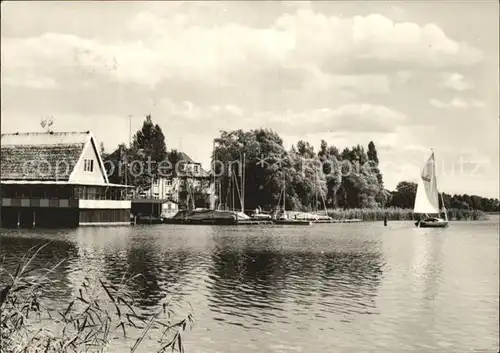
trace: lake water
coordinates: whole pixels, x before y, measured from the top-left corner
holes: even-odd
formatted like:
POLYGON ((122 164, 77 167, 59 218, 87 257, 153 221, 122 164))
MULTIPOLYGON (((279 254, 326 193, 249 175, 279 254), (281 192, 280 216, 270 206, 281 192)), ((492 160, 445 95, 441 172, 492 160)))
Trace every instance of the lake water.
POLYGON ((67 256, 67 261, 57 272, 59 283, 53 294, 61 303, 72 295, 87 271, 96 274, 107 280, 116 282, 125 270, 144 274, 145 280, 133 288, 144 308, 154 307, 165 292, 175 293, 175 302, 179 314, 187 313, 192 305, 197 324, 184 336, 186 353, 234 352, 240 353, 293 352, 499 352, 499 218, 493 215, 489 221, 465 222, 451 222, 449 229, 416 229, 412 222, 390 222, 386 228, 382 222, 354 224, 326 224, 307 227, 277 226, 234 227, 167 225, 108 228, 81 228, 63 231, 2 230, 0 237, 0 255, 11 264, 31 247, 49 240, 54 241, 38 256, 39 265, 48 266, 67 256))

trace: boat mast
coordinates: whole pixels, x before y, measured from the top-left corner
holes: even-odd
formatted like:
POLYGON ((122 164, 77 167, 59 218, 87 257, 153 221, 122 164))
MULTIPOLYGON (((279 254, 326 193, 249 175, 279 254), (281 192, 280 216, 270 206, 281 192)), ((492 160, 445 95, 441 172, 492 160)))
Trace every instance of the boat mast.
POLYGON ((448 221, 448 217, 447 210, 445 206, 443 195, 443 193, 440 193, 442 204, 443 211, 445 218, 446 221, 448 221))
POLYGON ((245 189, 245 164, 246 160, 245 151, 243 154, 243 166, 242 171, 241 190, 241 197, 242 211, 244 214, 244 207, 245 189))
POLYGON ((234 210, 235 208, 235 195, 234 191, 235 185, 233 185, 234 174, 232 169, 233 169, 231 165, 231 177, 230 181, 231 189, 230 188, 231 196, 231 208, 229 209, 234 210))
POLYGON ((219 200, 217 208, 219 210, 221 209, 222 201, 222 184, 220 178, 218 182, 217 181, 218 189, 218 200, 219 200))
MULTIPOLYGON (((241 212, 244 212, 243 202, 242 195, 242 190, 239 189, 242 188, 242 179, 240 174, 240 179, 239 183, 237 179, 236 172, 233 176, 234 180, 234 182, 238 195, 239 203, 240 201, 241 212)), ((239 156, 241 157, 241 155, 239 156)), ((241 158, 239 159, 241 160, 241 158)))
POLYGON ((317 213, 318 193, 318 189, 317 191, 318 185, 318 180, 317 173, 315 173, 315 190, 314 205, 313 212, 316 213, 317 213))
POLYGON ((215 209, 216 197, 216 186, 215 167, 215 138, 213 141, 212 161, 212 165, 213 183, 212 201, 213 200, 211 207, 212 207, 212 217, 213 219, 215 209))
POLYGON ((283 212, 285 216, 286 214, 286 179, 284 176, 284 180, 283 195, 283 212))

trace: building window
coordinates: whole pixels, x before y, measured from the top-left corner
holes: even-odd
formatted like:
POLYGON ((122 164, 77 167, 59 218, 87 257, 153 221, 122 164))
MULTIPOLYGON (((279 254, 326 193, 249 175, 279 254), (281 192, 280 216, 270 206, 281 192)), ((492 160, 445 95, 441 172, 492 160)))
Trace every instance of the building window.
POLYGON ((199 173, 199 166, 198 165, 194 165, 194 173, 199 173))
POLYGON ((93 160, 85 159, 84 162, 84 171, 89 172, 93 172, 93 160))
POLYGON ((172 184, 172 183, 171 179, 166 179, 165 182, 166 187, 167 186, 171 186, 172 184))

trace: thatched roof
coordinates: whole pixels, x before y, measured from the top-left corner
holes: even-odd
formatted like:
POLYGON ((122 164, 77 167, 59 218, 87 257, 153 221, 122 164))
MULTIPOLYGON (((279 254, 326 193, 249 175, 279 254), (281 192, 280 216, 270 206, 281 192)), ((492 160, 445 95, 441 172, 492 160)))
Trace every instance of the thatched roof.
POLYGON ((68 133, 28 133, 2 134, 0 139, 1 143, 0 156, 0 160, 1 180, 56 180, 63 181, 68 180, 83 151, 84 146, 91 136, 89 132, 70 132, 68 133))

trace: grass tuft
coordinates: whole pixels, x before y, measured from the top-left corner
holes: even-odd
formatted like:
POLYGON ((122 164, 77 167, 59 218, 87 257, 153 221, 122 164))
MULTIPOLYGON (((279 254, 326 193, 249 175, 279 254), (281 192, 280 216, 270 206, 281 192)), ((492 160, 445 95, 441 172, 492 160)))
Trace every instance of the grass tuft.
POLYGON ((125 274, 118 285, 109 284, 99 279, 94 280, 85 277, 74 298, 69 301, 63 310, 56 310, 49 307, 44 299, 47 289, 56 282, 49 277, 51 273, 65 261, 63 260, 50 269, 40 269, 33 265, 33 261, 38 254, 47 244, 33 248, 23 257, 12 274, 3 267, 5 260, 0 260, 0 278, 6 278, 8 283, 0 282, 0 351, 16 353, 63 353, 76 352, 91 353, 104 352, 115 342, 134 342, 130 346, 130 353, 136 352, 144 341, 154 332, 156 337, 161 337, 157 344, 157 352, 166 352, 167 348, 173 351, 184 352, 181 336, 195 323, 192 314, 177 322, 171 322, 172 311, 165 296, 158 310, 148 313, 143 313, 134 305, 134 297, 127 284, 141 275, 129 276, 125 274))

